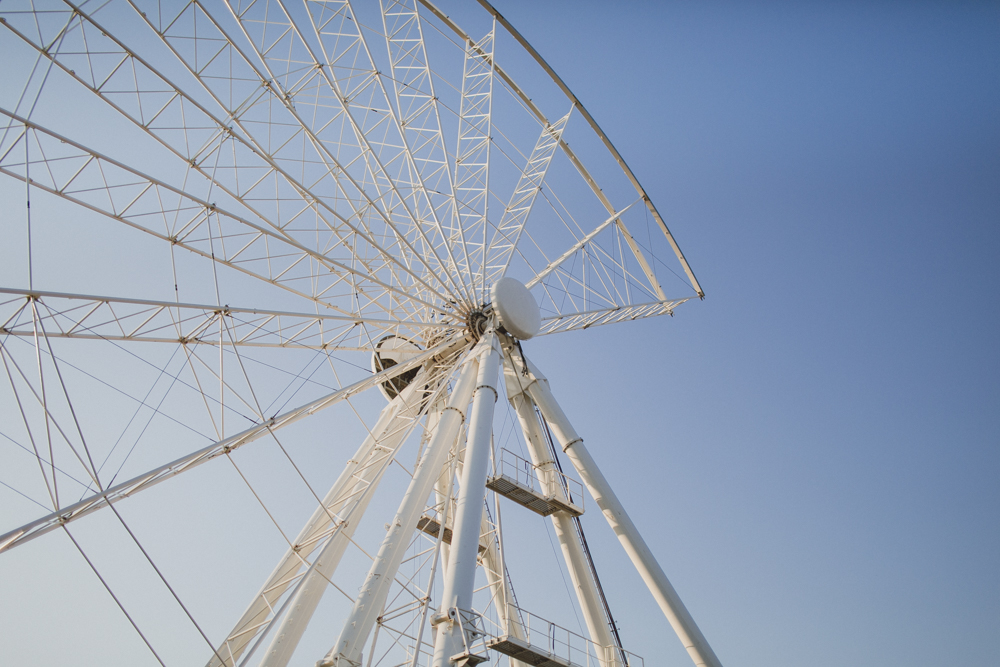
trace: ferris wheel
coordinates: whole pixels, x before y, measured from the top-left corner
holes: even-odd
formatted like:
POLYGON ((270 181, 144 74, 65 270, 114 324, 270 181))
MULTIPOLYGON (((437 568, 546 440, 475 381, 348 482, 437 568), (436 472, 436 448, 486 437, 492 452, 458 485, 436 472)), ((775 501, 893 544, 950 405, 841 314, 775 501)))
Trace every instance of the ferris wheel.
POLYGON ((594 118, 522 35, 485 0, 441 8, 426 0, 208 0, 5 0, 0 6, 0 48, 8 65, 0 101, 0 166, 7 244, 0 297, 0 450, 4 499, 0 571, 39 593, 36 614, 17 611, 24 656, 87 649, 46 624, 107 625, 90 647, 104 664, 311 665, 349 667, 471 667, 484 662, 561 667, 640 667, 620 637, 579 517, 602 513, 696 665, 721 665, 557 400, 559 379, 548 380, 531 355, 530 339, 667 314, 703 291, 659 212, 594 118), (539 533, 552 539, 552 571, 568 577, 564 596, 522 543, 539 533))

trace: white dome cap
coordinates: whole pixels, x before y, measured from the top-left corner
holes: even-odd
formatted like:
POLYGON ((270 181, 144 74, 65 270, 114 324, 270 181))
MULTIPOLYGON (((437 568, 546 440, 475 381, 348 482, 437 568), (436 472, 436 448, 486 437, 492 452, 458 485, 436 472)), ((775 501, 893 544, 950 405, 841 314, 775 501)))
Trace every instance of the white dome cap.
POLYGON ((540 310, 534 298, 525 286, 517 280, 509 277, 504 277, 493 284, 491 291, 492 306, 499 319, 500 323, 510 334, 519 339, 529 339, 536 335, 539 331, 541 323, 540 310))

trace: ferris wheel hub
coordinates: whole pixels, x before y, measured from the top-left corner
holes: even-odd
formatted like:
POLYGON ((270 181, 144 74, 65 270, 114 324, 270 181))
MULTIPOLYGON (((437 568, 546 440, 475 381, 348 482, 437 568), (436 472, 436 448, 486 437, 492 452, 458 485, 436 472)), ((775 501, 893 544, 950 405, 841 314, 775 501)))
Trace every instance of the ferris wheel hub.
POLYGON ((536 301, 527 288, 518 280, 508 277, 503 277, 493 284, 491 291, 492 307, 504 329, 516 338, 524 340, 529 339, 536 335, 540 329, 541 321, 540 311, 536 301))

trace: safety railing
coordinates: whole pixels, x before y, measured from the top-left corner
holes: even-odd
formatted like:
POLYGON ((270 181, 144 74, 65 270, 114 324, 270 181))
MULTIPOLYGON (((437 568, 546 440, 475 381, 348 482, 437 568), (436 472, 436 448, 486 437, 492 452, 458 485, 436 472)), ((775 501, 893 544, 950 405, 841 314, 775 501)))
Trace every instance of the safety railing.
POLYGON ((613 646, 609 647, 602 646, 581 635, 525 610, 518 609, 518 632, 495 638, 486 643, 489 648, 530 664, 562 664, 568 667, 645 667, 641 657, 613 646))
MULTIPOLYGON (((507 449, 501 449, 494 462, 494 471, 490 486, 494 488, 498 486, 494 481, 504 479, 523 491, 528 491, 542 502, 531 508, 538 511, 548 503, 553 503, 559 509, 564 509, 574 514, 582 514, 584 501, 582 483, 562 473, 553 464, 544 470, 507 449)), ((531 505, 530 499, 504 494, 526 505, 531 505)), ((543 509, 542 514, 552 513, 543 509)))

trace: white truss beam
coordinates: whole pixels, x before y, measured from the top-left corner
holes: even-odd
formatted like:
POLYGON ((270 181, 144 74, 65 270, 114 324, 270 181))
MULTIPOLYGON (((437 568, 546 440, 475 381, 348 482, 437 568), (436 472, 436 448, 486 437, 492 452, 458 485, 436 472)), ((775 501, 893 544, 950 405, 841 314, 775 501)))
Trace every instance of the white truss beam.
MULTIPOLYGON (((350 184, 361 207, 383 220, 411 261, 419 265, 424 281, 436 282, 453 299, 457 298, 454 277, 447 273, 424 224, 428 212, 427 197, 413 171, 408 152, 374 66, 369 64, 364 76, 356 79, 365 82, 361 90, 343 89, 335 76, 339 54, 328 55, 322 62, 315 54, 282 0, 262 0, 258 2, 227 4, 264 67, 268 81, 301 127, 307 130, 311 141, 331 169, 350 184), (353 110, 359 108, 383 113, 365 114, 365 118, 377 117, 373 127, 358 121, 353 110), (381 141, 376 137, 387 132, 391 135, 381 141)), ((321 26, 340 17, 343 25, 357 29, 347 2, 306 3, 324 52, 327 48, 321 26), (314 14, 320 13, 318 26, 314 14)), ((367 47, 358 31, 346 41, 357 47, 355 57, 367 56, 367 47)), ((344 32, 337 32, 335 44, 340 44, 344 32)))
MULTIPOLYGON (((226 123, 193 99, 74 4, 66 0, 45 8, 54 26, 56 17, 65 17, 64 27, 55 35, 33 39, 13 25, 22 18, 15 13, 4 15, 4 25, 43 55, 207 179, 213 185, 241 203, 280 233, 301 240, 305 246, 315 245, 318 253, 359 261, 369 276, 381 273, 383 282, 404 284, 395 274, 407 276, 418 284, 422 280, 405 265, 399 249, 383 246, 357 222, 343 217, 326 202, 330 197, 314 195, 309 188, 296 180, 272 156, 275 146, 258 144, 237 117, 226 123), (310 217, 315 219, 311 229, 301 224, 310 217)), ((322 179, 314 179, 314 187, 327 182, 322 179)))
MULTIPOLYGON (((423 23, 414 0, 381 0, 383 23, 390 59, 393 86, 400 122, 417 171, 421 178, 439 220, 453 220, 448 229, 453 229, 458 215, 453 172, 441 126, 440 109, 424 41, 423 23)), ((450 264, 448 270, 458 274, 458 268, 453 254, 457 249, 447 242, 450 264)), ((463 285, 467 298, 473 301, 469 285, 463 285)))
POLYGON ((143 17, 262 153, 291 172, 301 173, 322 205, 338 201, 346 202, 352 213, 344 222, 362 227, 369 242, 398 254, 417 290, 433 292, 429 282, 436 282, 447 293, 451 288, 429 266, 404 233, 414 222, 405 215, 391 215, 395 208, 381 196, 369 197, 365 186, 371 182, 367 171, 358 179, 353 165, 359 157, 355 154, 344 155, 343 124, 348 115, 339 98, 325 90, 325 74, 282 4, 268 3, 263 12, 269 21, 257 21, 254 17, 265 3, 250 3, 246 7, 230 8, 263 64, 264 72, 255 67, 203 5, 196 1, 184 7, 175 19, 156 25, 143 17), (268 22, 281 27, 277 35, 259 34, 256 40, 250 35, 254 27, 268 22), (216 58, 198 62, 199 46, 206 45, 209 52, 214 44, 224 44, 216 58), (240 81, 259 81, 260 85, 233 96, 232 79, 240 81), (214 60, 221 60, 231 68, 227 77, 213 71, 214 60), (412 263, 424 263, 423 277, 418 277, 412 263), (288 118, 288 123, 273 123, 275 117, 288 118), (298 50, 298 56, 278 55, 298 50), (303 66, 311 58, 315 67, 303 66))
MULTIPOLYGON (((388 293, 396 294, 400 300, 415 300, 430 309, 448 317, 455 317, 432 303, 420 300, 400 287, 385 283, 349 265, 304 247, 292 240, 167 184, 5 110, 0 108, 0 115, 6 116, 13 127, 22 126, 20 135, 8 136, 9 144, 0 148, 0 172, 25 182, 27 170, 18 146, 23 141, 33 141, 36 147, 31 185, 209 259, 346 314, 352 314, 351 309, 338 306, 338 296, 350 299, 357 293, 357 286, 346 279, 348 275, 371 285, 378 291, 368 293, 368 305, 377 304, 388 293), (305 290, 315 284, 317 297, 305 290), (276 244, 286 251, 278 253, 270 249, 276 244)), ((382 302, 383 312, 392 312, 391 304, 382 302)))
POLYGON ((572 107, 567 114, 552 125, 545 125, 537 142, 522 171, 517 185, 507 204, 489 245, 486 262, 486 284, 490 285, 505 274, 529 217, 538 193, 541 189, 549 166, 561 139, 564 130, 572 113, 572 107))
POLYGON ((451 232, 451 245, 462 244, 464 265, 459 268, 468 275, 474 296, 481 304, 486 298, 484 282, 488 227, 489 171, 492 115, 494 26, 493 30, 478 42, 466 39, 455 171, 455 191, 458 204, 457 229, 451 232))
MULTIPOLYGON (((704 297, 704 293, 679 246, 660 215, 636 177, 615 147, 593 117, 551 67, 521 34, 486 0, 477 0, 536 61, 580 112, 622 169, 637 192, 644 201, 666 237, 692 285, 699 297, 704 297)), ((563 140, 561 147, 602 202, 610 215, 614 212, 614 208, 583 164, 563 140)), ((497 71, 540 120, 546 121, 540 110, 514 81, 501 72, 498 66, 497 71)), ((461 33, 460 29, 427 0, 419 0, 454 30, 461 33)), ((641 263, 645 261, 638 249, 637 245, 630 243, 630 247, 641 263)), ((658 285, 654 277, 651 284, 655 287, 658 285)))
POLYGON ((383 76, 375 64, 367 40, 349 0, 305 0, 324 55, 324 75, 331 88, 336 92, 369 158, 388 181, 394 195, 399 198, 427 254, 435 260, 436 266, 463 298, 468 299, 467 289, 454 269, 455 262, 438 213, 442 197, 438 195, 436 203, 432 188, 427 187, 422 170, 418 166, 409 128, 402 118, 398 103, 394 109, 384 84, 383 76), (355 67, 369 68, 373 76, 357 78, 365 84, 346 91, 335 75, 339 66, 343 66, 345 51, 338 48, 346 35, 355 40, 361 49, 348 48, 346 52, 356 51, 355 67), (386 117, 392 122, 386 124, 385 133, 374 131, 383 121, 366 112, 362 115, 357 109, 365 106, 367 100, 370 109, 384 105, 386 117), (335 28, 332 33, 327 29, 332 23, 335 28))
POLYGON ((609 308, 543 318, 539 335, 544 335, 572 330, 585 329, 596 326, 633 320, 665 314, 672 314, 673 309, 691 299, 691 297, 653 302, 622 307, 609 308))
POLYGON ((411 338, 426 336, 430 331, 447 329, 446 325, 417 322, 404 322, 339 315, 296 313, 262 309, 206 305, 4 288, 0 288, 0 335, 127 341, 136 341, 195 345, 297 348, 337 351, 370 350, 369 338, 392 334, 411 338), (44 304, 38 318, 46 327, 36 333, 31 319, 18 317, 28 299, 44 304), (220 338, 220 320, 229 334, 220 338), (360 329, 367 327, 367 335, 360 329))
POLYGON ((558 268, 577 252, 583 248, 611 224, 616 222, 621 216, 639 202, 637 201, 616 212, 593 230, 581 238, 572 246, 568 249, 559 257, 551 262, 526 283, 526 287, 530 289, 531 287, 544 281, 546 277, 558 268))
POLYGON ((410 359, 348 386, 229 437, 86 498, 6 533, 0 536, 0 553, 20 545, 37 537, 200 465, 220 456, 228 454, 242 446, 296 422, 421 365, 438 355, 445 354, 466 343, 463 338, 445 342, 410 359))

